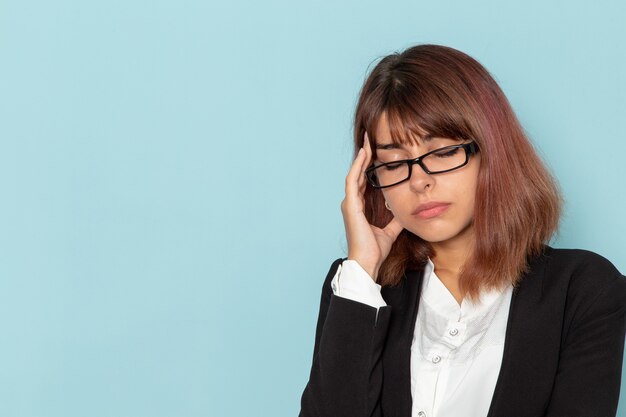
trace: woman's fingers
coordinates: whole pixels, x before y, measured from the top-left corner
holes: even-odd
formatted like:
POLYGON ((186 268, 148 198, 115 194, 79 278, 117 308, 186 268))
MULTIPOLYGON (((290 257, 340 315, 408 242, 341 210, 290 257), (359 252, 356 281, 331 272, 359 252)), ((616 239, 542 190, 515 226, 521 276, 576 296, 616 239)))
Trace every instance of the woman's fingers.
POLYGON ((364 136, 364 145, 363 147, 366 153, 368 164, 371 160, 372 154, 373 154, 371 146, 367 132, 366 132, 364 136))
POLYGON ((359 187, 362 193, 364 192, 367 181, 365 171, 368 169, 371 162, 372 153, 367 132, 364 135, 364 143, 363 147, 365 154, 365 159, 361 171, 361 175, 359 179, 359 187))
POLYGON ((358 195, 359 189, 359 179, 364 161, 365 157, 365 149, 360 149, 346 177, 346 196, 353 198, 358 195))
POLYGON ((359 151, 346 178, 346 195, 352 198, 358 197, 358 198, 362 199, 366 188, 367 181, 365 173, 370 163, 372 154, 367 133, 364 134, 364 146, 359 151))

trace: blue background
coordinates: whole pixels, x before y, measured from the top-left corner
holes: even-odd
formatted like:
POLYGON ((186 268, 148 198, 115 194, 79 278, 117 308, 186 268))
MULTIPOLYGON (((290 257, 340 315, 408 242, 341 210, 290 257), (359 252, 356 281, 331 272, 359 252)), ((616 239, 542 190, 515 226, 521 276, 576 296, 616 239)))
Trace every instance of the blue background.
POLYGON ((0 416, 295 416, 309 371, 321 284, 331 261, 345 254, 346 247, 339 207, 351 153, 351 123, 357 92, 375 59, 417 43, 440 43, 463 50, 481 61, 500 82, 532 139, 559 180, 568 203, 555 246, 585 248, 600 252, 626 272, 624 203, 626 140, 623 123, 626 118, 626 7, 623 1, 430 1, 286 1, 113 0, 86 1, 0 0, 0 393, 0 416))

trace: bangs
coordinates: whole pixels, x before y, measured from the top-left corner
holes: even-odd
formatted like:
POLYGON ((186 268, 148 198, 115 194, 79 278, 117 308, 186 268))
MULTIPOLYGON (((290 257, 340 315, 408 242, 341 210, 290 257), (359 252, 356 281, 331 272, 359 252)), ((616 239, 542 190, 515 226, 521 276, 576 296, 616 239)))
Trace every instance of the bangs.
POLYGON ((392 142, 397 145, 404 145, 419 144, 425 136, 465 140, 473 137, 469 124, 459 107, 453 105, 452 100, 444 96, 442 91, 436 91, 431 83, 428 87, 419 85, 411 88, 411 83, 398 82, 391 88, 385 85, 386 95, 373 94, 372 98, 377 96, 381 98, 378 103, 370 103, 366 107, 369 113, 364 119, 365 128, 372 142, 377 142, 376 134, 378 126, 382 116, 386 116, 392 142))

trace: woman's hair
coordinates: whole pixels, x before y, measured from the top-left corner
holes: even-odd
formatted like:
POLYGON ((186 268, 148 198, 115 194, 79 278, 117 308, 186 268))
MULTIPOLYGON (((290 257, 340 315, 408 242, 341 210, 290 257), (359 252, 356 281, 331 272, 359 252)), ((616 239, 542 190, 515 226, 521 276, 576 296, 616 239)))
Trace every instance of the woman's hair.
MULTIPOLYGON (((460 289, 472 299, 477 299, 481 289, 501 288, 505 284, 515 284, 526 270, 529 257, 539 254, 558 227, 562 202, 557 184, 540 159, 524 132, 503 92, 485 68, 473 58, 455 49, 437 45, 419 45, 384 58, 375 66, 363 86, 356 109, 354 131, 355 152, 363 146, 365 131, 373 144, 381 115, 386 114, 393 142, 404 144, 426 133, 435 136, 475 141, 480 151, 480 165, 475 199, 474 238, 471 255, 462 268, 459 280, 460 289)), ((379 281, 383 286, 396 285, 402 280, 405 269, 415 269, 424 265, 428 257, 434 254, 430 244, 405 229, 400 234, 379 271, 379 281)), ((366 218, 375 226, 384 227, 393 216, 385 207, 383 193, 368 183, 364 194, 366 218)))

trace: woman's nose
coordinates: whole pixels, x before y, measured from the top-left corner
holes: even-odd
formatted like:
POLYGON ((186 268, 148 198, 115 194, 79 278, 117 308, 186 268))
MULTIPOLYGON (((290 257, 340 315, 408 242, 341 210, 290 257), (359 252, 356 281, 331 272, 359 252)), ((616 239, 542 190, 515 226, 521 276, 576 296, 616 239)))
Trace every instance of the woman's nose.
POLYGON ((411 166, 411 172, 409 180, 410 188, 415 192, 419 193, 424 192, 434 186, 434 177, 426 172, 419 164, 416 163, 411 166))

